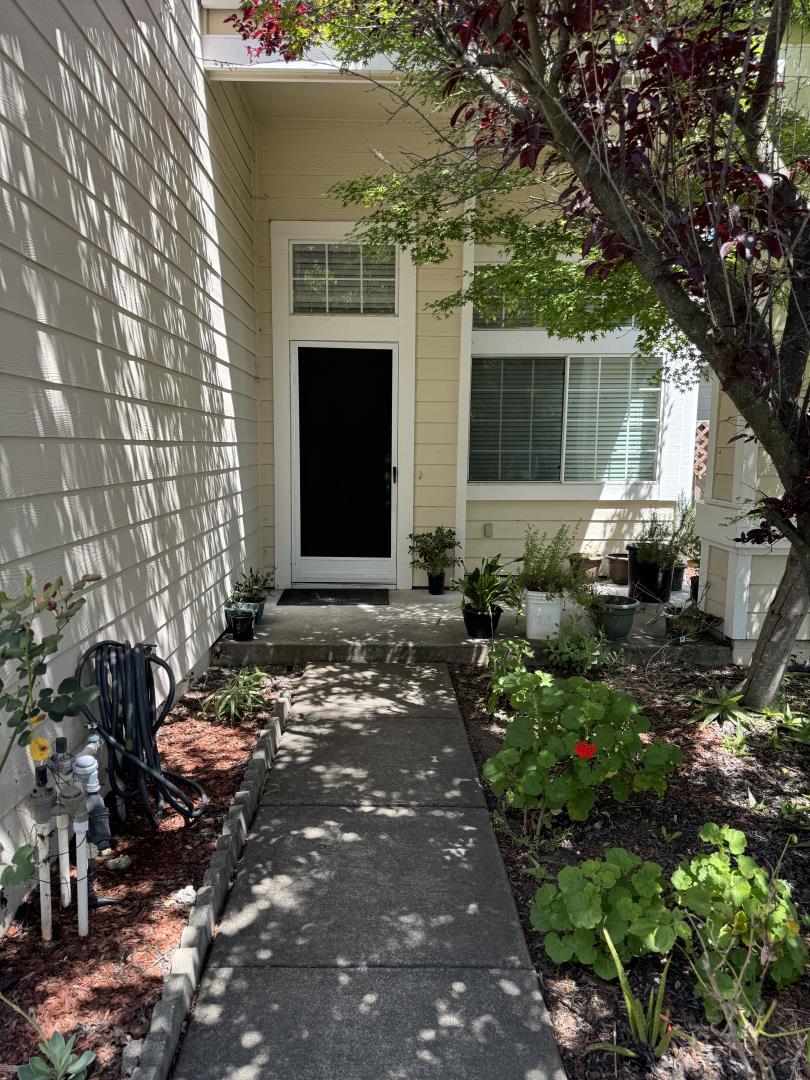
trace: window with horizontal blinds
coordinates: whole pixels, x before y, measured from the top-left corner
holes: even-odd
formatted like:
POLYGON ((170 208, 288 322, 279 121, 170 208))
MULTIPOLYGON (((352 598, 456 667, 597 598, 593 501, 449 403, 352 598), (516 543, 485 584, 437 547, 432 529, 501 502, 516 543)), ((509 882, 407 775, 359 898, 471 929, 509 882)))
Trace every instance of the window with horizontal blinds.
POLYGON ((656 367, 655 363, 632 357, 570 357, 568 367, 568 379, 563 479, 568 481, 625 482, 656 479, 660 402, 660 387, 651 383, 656 367))
POLYGON ((633 357, 590 357, 560 358, 474 358, 472 364, 469 459, 470 482, 630 482, 656 479, 661 389, 650 382, 657 366, 633 357))
POLYGON ((469 463, 469 480, 474 482, 525 481, 560 481, 562 422, 565 364, 563 358, 533 359, 473 358, 472 364, 469 463))
POLYGON ((373 247, 359 244, 293 243, 292 248, 292 313, 301 314, 315 313, 328 314, 392 314, 395 310, 395 288, 396 284, 395 251, 393 246, 373 247))

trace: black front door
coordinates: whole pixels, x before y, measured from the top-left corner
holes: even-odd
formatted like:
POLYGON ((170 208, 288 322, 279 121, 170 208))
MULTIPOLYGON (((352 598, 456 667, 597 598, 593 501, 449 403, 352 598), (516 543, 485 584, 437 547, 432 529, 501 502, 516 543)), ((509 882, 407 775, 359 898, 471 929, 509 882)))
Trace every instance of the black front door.
MULTIPOLYGON (((393 359, 391 348, 298 347, 298 402, 299 530, 300 542, 298 576, 305 580, 364 580, 363 564, 368 561, 369 580, 374 580, 374 560, 392 560, 392 415, 393 359), (336 560, 362 560, 357 566, 336 560)), ((379 565, 376 580, 392 580, 389 568, 379 565)))

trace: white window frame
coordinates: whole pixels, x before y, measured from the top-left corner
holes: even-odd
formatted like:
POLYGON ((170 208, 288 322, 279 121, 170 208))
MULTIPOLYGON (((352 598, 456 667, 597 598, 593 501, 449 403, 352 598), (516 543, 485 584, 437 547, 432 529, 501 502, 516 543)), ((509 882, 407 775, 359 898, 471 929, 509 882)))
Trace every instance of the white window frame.
POLYGON ((469 445, 470 393, 472 358, 566 357, 566 364, 571 356, 626 356, 635 352, 637 332, 630 328, 601 336, 588 347, 572 339, 555 338, 542 329, 471 330, 466 361, 466 377, 461 380, 464 396, 460 401, 459 421, 466 435, 459 442, 459 454, 463 449, 467 500, 472 501, 550 500, 569 501, 673 501, 681 494, 691 490, 695 419, 697 407, 697 386, 682 393, 666 382, 662 387, 656 480, 621 482, 558 481, 472 482, 467 477, 469 445))
MULTIPOLYGON (((388 319, 397 317, 398 313, 400 251, 394 245, 394 312, 331 312, 295 312, 294 307, 293 266, 293 249, 296 244, 322 244, 326 246, 344 243, 362 247, 362 241, 357 239, 348 239, 344 237, 341 241, 327 240, 291 240, 288 245, 289 255, 288 273, 290 286, 289 290, 288 313, 291 317, 322 318, 330 317, 341 318, 357 318, 370 319, 381 318, 388 319)), ((361 276, 361 306, 363 301, 361 276)))
POLYGON ((293 585, 293 474, 292 359, 295 343, 340 347, 354 342, 395 348, 398 359, 398 412, 396 458, 392 463, 397 467, 396 576, 394 581, 372 583, 404 589, 411 588, 412 576, 407 536, 413 532, 414 483, 416 300, 416 270, 406 252, 397 251, 395 314, 292 313, 291 244, 357 242, 351 235, 356 223, 351 221, 274 221, 270 223, 273 360, 274 477, 276 582, 281 588, 293 585))

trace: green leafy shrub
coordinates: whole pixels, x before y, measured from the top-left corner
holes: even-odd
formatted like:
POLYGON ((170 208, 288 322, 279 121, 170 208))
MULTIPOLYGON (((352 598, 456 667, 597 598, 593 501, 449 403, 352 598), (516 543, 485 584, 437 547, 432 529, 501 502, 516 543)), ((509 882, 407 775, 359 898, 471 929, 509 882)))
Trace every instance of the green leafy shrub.
POLYGON ((224 685, 205 697, 202 703, 203 714, 219 722, 235 723, 262 707, 265 703, 264 682, 265 674, 259 667, 251 669, 245 668, 239 669, 224 685))
POLYGON ((516 576, 521 589, 559 595, 571 586, 575 576, 568 562, 568 555, 574 542, 576 530, 573 526, 565 524, 549 539, 545 533, 540 537, 537 529, 531 526, 526 529, 523 555, 520 560, 521 568, 516 576))
POLYGON ((688 941, 690 931, 680 912, 670 910, 664 896, 665 883, 659 863, 647 862, 621 847, 606 850, 604 860, 588 860, 577 866, 567 866, 557 874, 557 884, 547 883, 538 888, 530 913, 532 923, 544 936, 544 946, 549 957, 554 963, 563 963, 573 959, 592 967, 601 978, 612 979, 618 974, 603 933, 606 929, 622 962, 651 953, 668 954, 678 937, 688 941))
POLYGON ((672 876, 676 902, 690 915, 697 931, 697 941, 693 953, 699 993, 710 1021, 719 1020, 723 1012, 718 997, 726 1001, 734 1000, 747 1016, 763 1012, 762 984, 766 974, 779 989, 799 979, 807 963, 809 953, 801 937, 799 920, 788 882, 769 874, 745 853, 748 841, 741 831, 709 822, 699 830, 700 839, 716 848, 710 853, 702 853, 680 864, 672 876))
POLYGON ((561 628, 557 636, 550 639, 547 644, 549 665, 562 672, 575 675, 583 675, 588 671, 599 666, 606 651, 604 635, 589 633, 579 620, 572 620, 561 628))
POLYGON ((495 794, 504 796, 507 805, 527 810, 540 809, 539 827, 547 810, 554 814, 565 808, 571 821, 585 821, 595 803, 597 787, 608 784, 615 799, 624 803, 632 792, 653 791, 661 795, 666 788, 666 777, 682 759, 680 749, 661 739, 644 744, 640 736, 649 729, 649 723, 630 698, 615 692, 603 684, 580 677, 561 679, 544 672, 517 671, 500 678, 497 684, 516 713, 508 723, 503 748, 485 763, 483 773, 495 794))
POLYGON ((690 718, 689 723, 699 723, 703 729, 715 721, 722 723, 727 721, 744 723, 748 719, 748 715, 742 706, 743 692, 738 688, 734 690, 728 690, 721 686, 714 684, 714 694, 701 693, 693 696, 693 700, 702 707, 690 718))
POLYGON ((502 680, 509 675, 519 671, 526 672, 526 660, 534 657, 534 649, 526 639, 495 639, 491 646, 488 659, 489 673, 490 696, 487 706, 490 712, 496 707, 502 695, 502 680))
POLYGON ((438 575, 448 568, 458 565, 460 560, 456 552, 460 545, 454 528, 439 526, 432 530, 409 535, 409 551, 412 557, 411 564, 414 568, 432 575, 438 575))

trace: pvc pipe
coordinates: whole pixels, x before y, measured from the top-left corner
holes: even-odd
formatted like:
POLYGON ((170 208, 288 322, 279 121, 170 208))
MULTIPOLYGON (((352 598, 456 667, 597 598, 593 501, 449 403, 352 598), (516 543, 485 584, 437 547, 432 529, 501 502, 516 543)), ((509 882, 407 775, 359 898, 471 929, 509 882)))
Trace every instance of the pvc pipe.
POLYGON ((52 829, 52 823, 49 819, 48 823, 37 823, 37 840, 39 864, 39 880, 41 927, 42 940, 46 942, 52 940, 52 931, 50 851, 50 837, 52 829))
POLYGON ((87 834, 89 822, 86 817, 82 819, 74 819, 74 831, 76 843, 77 899, 78 921, 78 933, 80 937, 88 937, 89 929, 88 900, 88 845, 87 834))
POLYGON ((61 907, 66 908, 70 906, 71 900, 70 860, 69 855, 70 818, 66 813, 60 813, 56 817, 60 890, 61 907))

